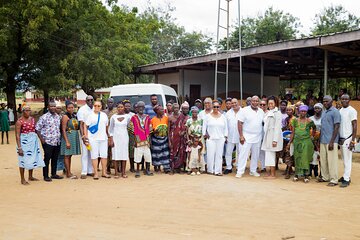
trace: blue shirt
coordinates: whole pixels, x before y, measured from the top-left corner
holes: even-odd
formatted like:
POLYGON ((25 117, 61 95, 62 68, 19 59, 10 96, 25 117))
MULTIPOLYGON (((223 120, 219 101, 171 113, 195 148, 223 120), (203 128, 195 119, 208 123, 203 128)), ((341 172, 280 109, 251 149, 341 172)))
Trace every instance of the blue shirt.
POLYGON ((149 105, 145 105, 144 113, 148 115, 149 115, 150 119, 151 119, 156 116, 156 114, 153 109, 153 106, 149 105))
MULTIPOLYGON (((329 144, 333 134, 335 124, 340 124, 341 118, 341 116, 338 110, 333 106, 323 112, 321 118, 321 128, 320 143, 325 144, 329 144)), ((339 134, 338 133, 335 139, 333 143, 337 143, 339 139, 339 134)))

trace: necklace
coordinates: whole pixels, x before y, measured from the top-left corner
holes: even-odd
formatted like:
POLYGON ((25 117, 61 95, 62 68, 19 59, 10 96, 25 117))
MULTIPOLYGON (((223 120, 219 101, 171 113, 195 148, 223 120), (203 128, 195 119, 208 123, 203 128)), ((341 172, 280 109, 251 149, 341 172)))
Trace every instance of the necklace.
POLYGON ((301 122, 299 117, 298 121, 299 125, 299 129, 302 130, 306 130, 307 123, 307 119, 305 119, 305 122, 301 122))

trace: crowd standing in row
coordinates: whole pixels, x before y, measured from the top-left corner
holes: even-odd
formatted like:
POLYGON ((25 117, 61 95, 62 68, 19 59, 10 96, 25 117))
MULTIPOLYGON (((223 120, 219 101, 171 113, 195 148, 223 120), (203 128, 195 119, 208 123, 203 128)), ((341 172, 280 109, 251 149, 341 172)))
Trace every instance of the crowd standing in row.
POLYGON ((278 160, 286 163, 285 178, 289 179, 295 170, 293 181, 303 180, 306 184, 314 174, 318 182, 328 182, 328 186, 336 186, 340 180, 342 188, 350 185, 352 154, 356 141, 357 111, 349 105, 350 97, 345 93, 341 97, 341 110, 336 109, 330 96, 323 96, 323 104, 316 102, 311 113, 308 106, 301 102, 292 105, 287 99, 279 102, 277 98, 272 96, 262 100, 257 96, 247 99, 247 106, 241 108, 237 99, 226 98, 226 110, 221 110, 221 99, 217 100, 206 98, 202 110, 202 102, 199 98, 192 107, 186 102, 181 105, 170 102, 166 104, 166 111, 158 102, 156 94, 151 96, 151 105, 146 105, 141 101, 133 106, 126 100, 115 104, 112 98, 108 98, 106 110, 102 111, 102 103, 94 100, 92 96, 87 96, 85 105, 75 114, 73 103, 67 101, 65 114, 53 101, 49 103, 48 112, 41 116, 37 124, 31 114, 30 106, 24 106, 22 115, 16 123, 16 138, 18 149, 21 183, 27 185, 24 175, 24 170, 29 169, 29 181, 35 181, 32 170, 38 167, 43 167, 43 177, 45 181, 64 178, 57 174, 59 160, 64 159, 64 171, 67 178, 74 179, 78 177, 71 172, 71 159, 73 155, 81 155, 82 170, 80 178, 84 179, 90 176, 95 180, 99 179, 99 162, 102 166, 101 177, 110 178, 112 167, 115 172, 115 178, 127 178, 126 163, 130 161, 130 172, 134 173, 138 179, 142 170, 146 176, 153 176, 152 164, 156 173, 163 172, 167 174, 187 172, 191 175, 199 175, 205 173, 221 176, 232 172, 235 164, 236 170, 236 178, 241 178, 245 173, 247 161, 250 157, 249 175, 259 177, 261 172, 267 172, 265 179, 275 179, 278 160), (340 145, 344 166, 344 175, 338 180, 338 144, 340 145), (40 142, 44 152, 44 159, 40 154, 40 142), (318 164, 321 164, 319 175, 318 164), (51 163, 51 168, 49 177, 49 167, 51 163))

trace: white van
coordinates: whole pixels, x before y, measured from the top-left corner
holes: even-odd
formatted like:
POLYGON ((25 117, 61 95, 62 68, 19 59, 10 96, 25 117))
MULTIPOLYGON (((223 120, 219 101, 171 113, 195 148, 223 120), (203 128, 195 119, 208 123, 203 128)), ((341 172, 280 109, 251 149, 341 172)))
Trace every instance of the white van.
POLYGON ((139 101, 143 101, 147 105, 151 105, 150 99, 151 95, 156 94, 158 98, 158 103, 162 105, 166 110, 166 103, 170 101, 174 103, 178 103, 178 97, 174 89, 168 86, 161 84, 147 83, 149 84, 129 84, 117 85, 112 87, 109 96, 113 98, 115 103, 122 101, 126 99, 130 100, 131 104, 133 105, 139 101))

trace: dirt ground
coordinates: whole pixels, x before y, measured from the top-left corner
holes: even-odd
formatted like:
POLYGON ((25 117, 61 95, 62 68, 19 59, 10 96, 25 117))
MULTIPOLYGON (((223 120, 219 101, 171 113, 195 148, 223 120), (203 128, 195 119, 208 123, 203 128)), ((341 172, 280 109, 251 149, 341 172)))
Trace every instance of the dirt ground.
MULTIPOLYGON (((251 177, 247 174, 243 179, 236 179, 233 174, 221 177, 206 175, 197 176, 179 175, 170 176, 161 174, 151 177, 142 176, 136 180, 131 172, 128 179, 102 179, 95 181, 91 178, 74 180, 64 179, 48 183, 43 181, 33 182, 27 187, 20 184, 15 146, 14 132, 11 131, 11 145, 0 145, 0 197, 0 239, 89 239, 221 239, 360 239, 360 163, 353 163, 352 183, 348 188, 342 189, 338 187, 331 188, 312 179, 308 184, 283 179, 278 171, 279 178, 272 181, 251 177)), ((73 173, 80 175, 80 157, 75 157, 73 161, 73 173)), ((41 179, 41 169, 37 169, 34 176, 41 179)), ((339 160, 339 174, 344 170, 339 160)))

